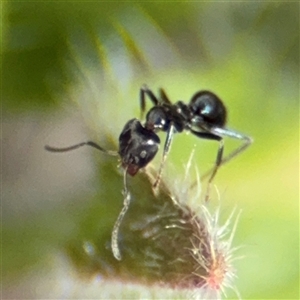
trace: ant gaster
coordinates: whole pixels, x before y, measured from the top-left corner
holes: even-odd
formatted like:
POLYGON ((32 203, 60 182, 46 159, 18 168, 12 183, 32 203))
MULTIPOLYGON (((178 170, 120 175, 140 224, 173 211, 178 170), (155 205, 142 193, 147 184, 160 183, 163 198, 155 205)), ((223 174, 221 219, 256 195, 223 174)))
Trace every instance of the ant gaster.
POLYGON ((189 131, 197 137, 207 139, 214 140, 219 142, 219 146, 215 163, 214 168, 211 170, 206 193, 206 202, 208 199, 209 189, 212 181, 216 174, 219 167, 246 149, 252 142, 251 138, 235 131, 225 128, 227 114, 225 106, 219 98, 213 93, 209 91, 199 91, 193 96, 188 104, 183 103, 181 100, 173 105, 162 88, 159 91, 159 99, 147 86, 143 86, 140 90, 140 97, 141 119, 143 119, 146 109, 146 95, 149 98, 154 106, 148 111, 144 125, 137 119, 132 119, 126 123, 119 137, 119 151, 113 151, 107 150, 92 141, 85 142, 65 148, 56 148, 45 145, 45 149, 52 152, 63 152, 73 150, 85 145, 91 146, 101 151, 113 156, 119 156, 121 160, 121 164, 124 169, 124 174, 123 178, 124 182, 123 194, 124 198, 123 207, 114 225, 111 240, 111 245, 113 254, 116 259, 121 260, 121 256, 118 244, 118 238, 119 228, 124 216, 128 209, 131 197, 127 187, 127 173, 133 177, 141 168, 146 167, 149 162, 154 158, 159 148, 160 140, 156 132, 163 131, 167 133, 166 140, 164 145, 163 154, 157 177, 153 186, 157 187, 160 181, 165 161, 169 152, 174 133, 179 133, 185 130, 189 131), (223 158, 224 143, 222 138, 226 136, 244 141, 242 145, 236 149, 227 156, 223 158))

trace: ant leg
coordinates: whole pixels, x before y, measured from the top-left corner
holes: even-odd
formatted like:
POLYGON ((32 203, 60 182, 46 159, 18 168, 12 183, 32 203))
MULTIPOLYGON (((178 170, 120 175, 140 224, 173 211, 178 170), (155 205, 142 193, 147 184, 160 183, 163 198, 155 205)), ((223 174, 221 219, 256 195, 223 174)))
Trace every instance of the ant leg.
POLYGON ((160 88, 159 90, 160 94, 160 98, 162 102, 168 104, 172 104, 165 92, 164 89, 160 88))
POLYGON ((207 172, 201 177, 202 179, 206 177, 211 174, 208 181, 208 185, 205 198, 205 201, 208 201, 208 197, 212 181, 216 174, 219 167, 223 165, 229 161, 233 158, 241 153, 249 147, 253 141, 250 137, 242 134, 235 131, 223 128, 212 128, 209 133, 199 133, 194 131, 190 131, 194 134, 199 137, 209 139, 218 140, 220 141, 219 148, 217 155, 215 166, 207 172), (223 158, 223 154, 224 146, 223 137, 227 137, 225 136, 229 137, 244 141, 244 143, 236 149, 223 158))
POLYGON ((111 238, 111 246, 113 254, 116 259, 120 261, 121 260, 121 256, 119 247, 118 242, 119 229, 123 219, 129 207, 131 196, 127 188, 127 184, 126 180, 127 174, 127 169, 125 169, 124 172, 124 187, 122 193, 124 197, 123 203, 123 207, 114 225, 111 238))
POLYGON ((146 94, 152 102, 154 106, 160 105, 158 104, 161 103, 171 104, 171 102, 165 92, 164 89, 160 88, 159 91, 160 95, 160 99, 158 99, 150 89, 145 85, 144 84, 140 90, 140 105, 141 113, 140 117, 142 121, 143 120, 145 111, 146 111, 146 94))
POLYGON ((171 144, 175 130, 175 128, 172 122, 167 133, 167 135, 164 147, 163 155, 159 170, 157 177, 153 185, 154 189, 155 188, 158 186, 161 179, 163 169, 164 165, 165 162, 170 149, 171 144))
MULTIPOLYGON (((215 128, 211 130, 212 133, 218 135, 218 136, 227 137, 225 136, 239 140, 244 141, 243 144, 234 150, 226 156, 220 161, 220 166, 223 165, 229 161, 233 158, 240 154, 244 151, 253 143, 253 139, 250 137, 232 130, 223 128, 215 128)), ((202 178, 203 178, 209 175, 212 170, 209 170, 208 172, 204 174, 202 178)))
POLYGON ((213 168, 209 179, 208 182, 206 190, 205 198, 205 202, 208 202, 209 198, 210 191, 212 182, 221 164, 224 150, 224 142, 222 138, 219 142, 219 148, 218 150, 216 159, 214 168, 213 168))
POLYGON ((208 181, 205 196, 205 202, 208 202, 209 198, 209 195, 211 187, 212 182, 217 173, 218 170, 222 162, 222 160, 224 149, 224 142, 222 138, 222 137, 213 134, 209 132, 199 132, 191 130, 192 133, 198 137, 201 138, 219 141, 219 147, 215 163, 215 166, 204 175, 206 176, 210 173, 210 177, 208 181))
POLYGON ((143 85, 140 90, 140 108, 141 112, 140 119, 143 120, 146 108, 146 94, 152 102, 154 106, 158 105, 159 101, 152 91, 145 85, 143 85))
POLYGON ((45 146, 45 150, 52 152, 65 152, 77 149, 78 148, 86 145, 91 146, 103 152, 112 156, 117 156, 119 155, 117 151, 107 150, 103 148, 97 144, 91 141, 87 141, 89 142, 83 142, 78 144, 63 148, 59 148, 53 147, 47 145, 45 146))

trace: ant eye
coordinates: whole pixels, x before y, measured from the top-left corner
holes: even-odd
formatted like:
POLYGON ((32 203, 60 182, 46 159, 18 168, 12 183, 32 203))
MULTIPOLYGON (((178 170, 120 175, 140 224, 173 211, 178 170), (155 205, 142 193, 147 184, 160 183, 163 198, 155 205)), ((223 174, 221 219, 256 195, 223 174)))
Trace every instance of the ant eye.
POLYGON ((214 93, 207 91, 203 91, 196 93, 192 98, 189 107, 196 118, 201 117, 205 122, 215 126, 224 126, 226 122, 226 111, 225 107, 222 102, 214 93))
POLYGON ((146 158, 147 152, 144 150, 143 149, 140 153, 140 157, 143 159, 146 158))

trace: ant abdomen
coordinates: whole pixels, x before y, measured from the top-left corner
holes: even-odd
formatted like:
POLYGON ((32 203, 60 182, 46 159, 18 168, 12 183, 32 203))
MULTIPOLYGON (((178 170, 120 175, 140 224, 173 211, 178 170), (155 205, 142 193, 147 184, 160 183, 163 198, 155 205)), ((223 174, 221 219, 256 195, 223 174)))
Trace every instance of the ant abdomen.
POLYGON ((195 94, 192 98, 189 105, 190 110, 193 114, 194 119, 193 121, 201 126, 201 122, 206 125, 222 127, 226 124, 226 109, 220 98, 213 93, 209 91, 200 91, 195 94))

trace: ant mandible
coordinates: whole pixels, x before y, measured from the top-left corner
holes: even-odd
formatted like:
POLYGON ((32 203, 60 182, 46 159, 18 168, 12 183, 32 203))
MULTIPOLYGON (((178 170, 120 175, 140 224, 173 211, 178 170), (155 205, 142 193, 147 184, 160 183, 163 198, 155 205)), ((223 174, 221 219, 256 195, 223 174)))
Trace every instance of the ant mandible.
POLYGON ((56 148, 45 145, 45 149, 52 152, 64 152, 76 149, 85 145, 91 146, 111 156, 119 156, 121 160, 121 164, 124 170, 123 207, 114 225, 111 240, 112 251, 115 258, 121 261, 121 256, 118 244, 118 238, 119 228, 124 216, 128 209, 131 197, 127 187, 127 173, 133 177, 141 168, 145 168, 155 156, 158 151, 160 143, 160 139, 156 133, 161 130, 168 134, 164 145, 163 154, 159 169, 158 174, 153 186, 156 188, 159 184, 166 159, 169 152, 174 133, 179 133, 187 130, 199 138, 214 140, 220 142, 214 167, 209 178, 206 194, 206 202, 207 200, 211 183, 216 174, 219 167, 246 149, 252 142, 251 138, 235 131, 225 128, 226 120, 226 108, 220 99, 213 93, 209 91, 199 91, 192 97, 189 104, 185 104, 181 100, 173 105, 163 89, 159 89, 159 99, 147 86, 143 86, 140 90, 140 97, 141 119, 143 119, 146 109, 146 95, 150 99, 154 106, 148 111, 144 125, 136 118, 132 119, 126 123, 119 137, 119 151, 106 150, 92 141, 84 142, 65 148, 56 148), (222 138, 226 136, 244 141, 242 145, 236 149, 227 156, 223 158, 224 143, 222 138))

